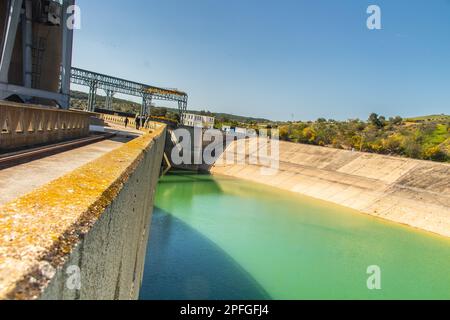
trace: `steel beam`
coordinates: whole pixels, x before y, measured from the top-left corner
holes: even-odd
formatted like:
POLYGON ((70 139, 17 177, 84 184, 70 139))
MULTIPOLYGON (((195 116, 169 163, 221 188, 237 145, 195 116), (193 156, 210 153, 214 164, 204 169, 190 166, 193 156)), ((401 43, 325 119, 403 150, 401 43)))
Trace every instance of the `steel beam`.
MULTIPOLYGON (((111 90, 117 93, 119 93, 138 97, 142 97, 145 94, 150 94, 146 91, 150 89, 160 90, 163 91, 168 89, 163 89, 114 77, 92 72, 85 70, 76 68, 72 68, 71 82, 80 85, 89 86, 91 81, 94 79, 98 81, 98 89, 107 90, 111 90)), ((188 99, 187 94, 177 93, 179 94, 171 93, 164 94, 162 93, 151 93, 152 99, 154 100, 177 101, 175 102, 181 101, 187 103, 188 99)))
POLYGON ((90 89, 89 91, 88 100, 87 111, 91 112, 95 112, 97 93, 97 81, 94 80, 90 82, 89 89, 90 89))
POLYGON ((68 12, 70 7, 75 4, 75 0, 63 0, 62 11, 62 20, 61 24, 62 30, 62 50, 61 73, 61 93, 67 96, 67 103, 60 107, 67 109, 70 107, 70 86, 71 70, 72 60, 73 38, 73 25, 71 29, 67 24, 71 13, 68 12))
POLYGON ((52 100, 59 104, 66 100, 66 96, 59 93, 52 92, 31 88, 4 83, 0 83, 0 100, 6 99, 8 97, 15 94, 18 95, 22 95, 52 100))
POLYGON ((22 37, 23 45, 22 43, 23 53, 23 85, 27 88, 32 88, 32 48, 33 44, 32 23, 32 10, 33 12, 32 4, 33 6, 32 0, 25 0, 25 9, 22 20, 22 37))
POLYGON ((143 94, 142 97, 141 111, 140 114, 145 116, 149 115, 149 109, 152 102, 152 95, 147 94, 143 94))
POLYGON ((23 0, 10 0, 9 13, 7 19, 5 35, 4 40, 3 47, 1 51, 0 68, 0 82, 7 83, 8 81, 8 75, 13 51, 19 22, 23 0))
POLYGON ((106 92, 105 106, 106 110, 113 110, 113 99, 115 94, 114 91, 110 90, 106 90, 105 92, 106 92))

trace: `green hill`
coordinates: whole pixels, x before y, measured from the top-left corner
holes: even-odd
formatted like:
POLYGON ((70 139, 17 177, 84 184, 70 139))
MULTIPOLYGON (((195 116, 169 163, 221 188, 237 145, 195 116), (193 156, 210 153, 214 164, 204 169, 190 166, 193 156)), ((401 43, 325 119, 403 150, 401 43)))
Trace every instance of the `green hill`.
POLYGON ((440 115, 434 115, 424 116, 409 118, 405 119, 405 121, 410 122, 435 122, 450 121, 450 115, 446 115, 442 114, 440 115))

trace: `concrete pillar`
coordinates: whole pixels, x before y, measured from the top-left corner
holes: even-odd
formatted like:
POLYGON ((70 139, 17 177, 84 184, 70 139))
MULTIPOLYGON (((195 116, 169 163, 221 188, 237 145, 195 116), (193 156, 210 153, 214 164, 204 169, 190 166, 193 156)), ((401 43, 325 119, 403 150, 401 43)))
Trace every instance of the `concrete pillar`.
POLYGON ((72 13, 68 13, 68 9, 75 4, 75 0, 64 0, 62 8, 62 19, 61 23, 62 31, 62 49, 61 72, 61 93, 66 97, 67 101, 60 102, 62 108, 68 109, 70 106, 70 83, 72 60, 73 36, 73 25, 71 29, 67 24, 69 17, 72 13))
POLYGON ((8 81, 8 75, 13 51, 20 17, 23 0, 10 0, 9 12, 7 17, 6 28, 4 37, 3 46, 1 51, 0 68, 0 82, 7 83, 8 81))

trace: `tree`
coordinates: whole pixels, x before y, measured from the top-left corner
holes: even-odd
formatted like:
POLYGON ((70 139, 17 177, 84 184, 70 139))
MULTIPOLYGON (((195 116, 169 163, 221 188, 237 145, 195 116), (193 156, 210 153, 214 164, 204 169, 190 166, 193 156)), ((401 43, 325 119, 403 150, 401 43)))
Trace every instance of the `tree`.
POLYGON ((378 114, 374 113, 372 113, 369 117, 368 122, 374 126, 378 128, 383 128, 386 124, 386 120, 384 116, 378 116, 378 114))
POLYGON ((158 108, 159 107, 154 107, 153 109, 152 107, 150 112, 152 116, 159 117, 166 117, 167 113, 168 113, 168 109, 164 107, 158 108))
POLYGON ((375 126, 378 126, 379 121, 378 116, 379 115, 375 113, 371 113, 369 117, 368 122, 375 126))
POLYGON ((390 120, 391 124, 395 125, 399 125, 403 123, 403 121, 402 117, 398 116, 397 116, 393 118, 390 118, 390 120))

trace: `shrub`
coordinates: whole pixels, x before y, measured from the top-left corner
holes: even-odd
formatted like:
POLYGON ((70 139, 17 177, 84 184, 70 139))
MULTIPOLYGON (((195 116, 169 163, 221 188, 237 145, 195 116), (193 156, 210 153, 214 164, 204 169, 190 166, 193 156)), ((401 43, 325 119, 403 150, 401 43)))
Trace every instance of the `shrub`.
POLYGON ((446 153, 438 146, 433 146, 435 147, 430 147, 424 150, 423 157, 426 160, 439 161, 443 162, 448 161, 448 157, 446 153))
POLYGON ((394 134, 385 139, 383 139, 382 144, 384 151, 391 154, 398 154, 402 153, 403 150, 402 145, 403 140, 399 135, 395 134, 394 134))

